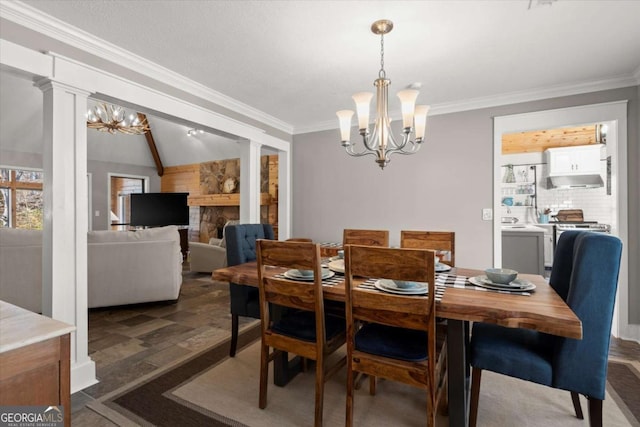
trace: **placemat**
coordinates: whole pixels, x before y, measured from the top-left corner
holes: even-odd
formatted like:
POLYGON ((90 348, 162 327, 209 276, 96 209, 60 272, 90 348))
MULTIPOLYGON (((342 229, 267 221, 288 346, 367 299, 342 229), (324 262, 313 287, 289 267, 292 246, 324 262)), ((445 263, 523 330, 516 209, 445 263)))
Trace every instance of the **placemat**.
POLYGON ((441 274, 436 274, 436 286, 439 285, 446 287, 450 287, 463 289, 467 289, 479 291, 495 292, 500 293, 517 295, 530 296, 532 291, 519 291, 495 290, 473 285, 469 282, 469 278, 465 276, 460 276, 453 274, 439 273, 441 274))
MULTIPOLYGON (((322 280, 322 285, 325 286, 332 286, 336 285, 340 283, 344 280, 344 276, 342 275, 335 274, 335 275, 329 278, 325 279, 322 280)), ((277 274, 273 276, 279 279, 294 280, 292 279, 287 277, 282 274, 277 274)), ((311 283, 311 280, 306 282, 311 283)))
MULTIPOLYGON (((358 286, 359 288, 366 289, 374 290, 382 292, 374 286, 375 282, 380 279, 370 278, 358 286)), ((445 291, 446 287, 436 282, 435 287, 435 301, 441 301, 445 291)), ((414 295, 410 294, 407 296, 424 297, 428 296, 427 294, 419 295, 414 295)))
POLYGON ((320 243, 320 246, 326 248, 331 248, 342 247, 342 243, 336 242, 324 242, 320 243))

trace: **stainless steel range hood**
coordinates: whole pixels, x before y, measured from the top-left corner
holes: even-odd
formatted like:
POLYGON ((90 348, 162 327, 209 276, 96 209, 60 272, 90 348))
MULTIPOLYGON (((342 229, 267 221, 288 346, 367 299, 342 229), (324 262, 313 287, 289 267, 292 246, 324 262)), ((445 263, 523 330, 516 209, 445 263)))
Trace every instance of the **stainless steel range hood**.
POLYGON ((553 176, 547 178, 547 188, 597 188, 605 186, 600 174, 591 174, 589 175, 575 175, 553 176))

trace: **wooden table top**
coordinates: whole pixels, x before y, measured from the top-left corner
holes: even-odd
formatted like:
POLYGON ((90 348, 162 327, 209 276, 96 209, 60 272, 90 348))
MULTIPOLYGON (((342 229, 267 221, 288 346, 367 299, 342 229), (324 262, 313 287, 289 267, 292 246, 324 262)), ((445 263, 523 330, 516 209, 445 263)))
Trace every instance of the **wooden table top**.
MULTIPOLYGON (((523 274, 519 276, 536 284, 536 290, 529 296, 516 295, 494 292, 485 292, 469 289, 447 287, 442 300, 436 303, 437 316, 457 320, 492 323, 507 327, 531 329, 559 336, 578 339, 582 339, 582 326, 580 320, 541 275, 523 274)), ((212 273, 213 280, 224 281, 258 287, 257 262, 250 262, 245 264, 219 269, 212 273)), ((344 282, 337 285, 324 287, 325 298, 331 300, 344 301, 344 282)), ((470 277, 481 275, 483 271, 471 269, 455 268, 448 273, 470 277)))

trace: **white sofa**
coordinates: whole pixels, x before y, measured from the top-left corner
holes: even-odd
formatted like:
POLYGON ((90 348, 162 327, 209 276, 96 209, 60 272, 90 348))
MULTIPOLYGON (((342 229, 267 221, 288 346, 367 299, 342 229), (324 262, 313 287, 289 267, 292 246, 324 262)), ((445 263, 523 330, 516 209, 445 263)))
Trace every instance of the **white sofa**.
MULTIPOLYGON (((180 249, 180 239, 177 226, 162 227, 128 232, 116 231, 93 231, 88 233, 88 307, 92 308, 178 299, 182 282, 182 255, 180 249)), ((0 299, 36 312, 41 312, 42 286, 42 233, 38 231, 0 228, 0 299)))

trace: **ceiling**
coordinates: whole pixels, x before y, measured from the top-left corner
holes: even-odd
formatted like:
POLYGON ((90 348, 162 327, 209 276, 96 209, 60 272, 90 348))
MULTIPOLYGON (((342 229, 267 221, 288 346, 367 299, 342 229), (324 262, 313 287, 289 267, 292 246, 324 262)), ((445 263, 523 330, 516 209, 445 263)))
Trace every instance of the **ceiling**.
MULTIPOLYGON (((0 145, 0 149, 30 153, 42 153, 43 130, 42 126, 34 125, 43 122, 42 93, 27 77, 0 70, 0 145)), ((175 166, 219 159, 236 158, 240 157, 240 148, 236 141, 208 132, 191 136, 187 136, 187 130, 194 128, 188 124, 180 124, 173 120, 153 115, 147 115, 148 122, 158 150, 163 166, 175 166)), ((144 135, 111 134, 95 130, 87 129, 88 159, 102 161, 156 167, 144 135)), ((94 107, 95 101, 89 100, 89 107, 94 107)), ((270 150, 264 149, 264 154, 271 154, 270 150)))
MULTIPOLYGON (((385 37, 385 69, 392 82, 391 94, 415 82, 423 84, 418 103, 432 105, 433 114, 487 105, 516 102, 597 88, 619 87, 629 82, 640 83, 640 1, 517 0, 511 1, 325 1, 77 0, 25 0, 26 4, 260 111, 284 123, 294 133, 337 127, 336 110, 353 108, 352 94, 359 91, 371 91, 380 66, 380 39, 369 30, 373 21, 383 18, 394 21, 394 30, 385 37)), ((393 94, 390 109, 396 111, 400 106, 393 94)))

